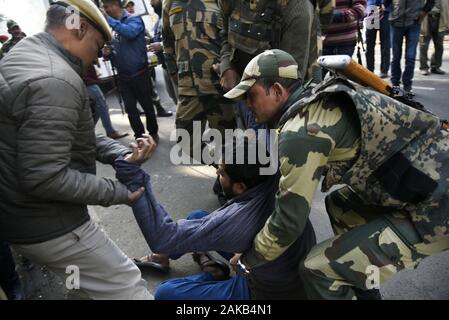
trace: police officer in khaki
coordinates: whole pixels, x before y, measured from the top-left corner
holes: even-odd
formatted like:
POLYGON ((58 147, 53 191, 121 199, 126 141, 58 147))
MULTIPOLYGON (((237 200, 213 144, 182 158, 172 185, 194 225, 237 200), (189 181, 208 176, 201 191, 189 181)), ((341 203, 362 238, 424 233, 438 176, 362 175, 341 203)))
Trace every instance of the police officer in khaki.
POLYGON ((111 32, 105 19, 97 7, 89 0, 63 0, 51 6, 47 12, 45 32, 24 39, 15 46, 13 54, 6 55, 0 62, 0 86, 2 94, 0 98, 0 144, 2 148, 0 159, 0 240, 10 242, 14 250, 40 265, 44 265, 61 277, 66 287, 92 299, 152 299, 138 268, 112 241, 89 216, 87 205, 101 205, 106 207, 116 204, 133 204, 143 193, 142 189, 132 192, 118 181, 96 176, 96 160, 110 165, 120 156, 133 163, 141 163, 149 157, 155 148, 150 136, 132 145, 133 152, 106 136, 95 135, 94 125, 86 88, 80 76, 94 62, 105 42, 111 40, 111 32))
POLYGON ((449 131, 441 127, 440 119, 433 115, 410 107, 381 94, 338 77, 331 77, 315 87, 304 85, 298 75, 297 64, 292 56, 281 50, 268 50, 254 58, 247 67, 239 85, 225 95, 229 98, 246 98, 246 104, 255 114, 258 122, 266 122, 278 130, 278 145, 281 175, 274 211, 264 227, 255 238, 253 246, 239 258, 249 271, 281 256, 302 233, 310 212, 315 191, 322 179, 321 190, 326 193, 334 185, 346 185, 326 196, 325 203, 336 236, 315 246, 299 268, 309 299, 337 299, 378 298, 378 286, 404 268, 415 268, 424 258, 449 249, 449 131))
MULTIPOLYGON (((219 62, 220 48, 221 44, 219 32, 223 25, 223 21, 219 12, 217 1, 213 0, 203 0, 181 1, 168 0, 163 2, 162 29, 164 52, 168 72, 177 84, 179 96, 176 115, 176 128, 186 130, 193 139, 193 126, 195 121, 199 125, 203 134, 207 121, 211 128, 220 130, 223 138, 225 129, 234 129, 234 121, 233 102, 222 97, 223 93, 220 84, 220 79, 212 67, 219 62)), ((199 153, 192 150, 201 151, 201 141, 191 141, 190 146, 180 141, 183 151, 192 157, 199 153)), ((196 160, 201 162, 201 158, 196 160)))

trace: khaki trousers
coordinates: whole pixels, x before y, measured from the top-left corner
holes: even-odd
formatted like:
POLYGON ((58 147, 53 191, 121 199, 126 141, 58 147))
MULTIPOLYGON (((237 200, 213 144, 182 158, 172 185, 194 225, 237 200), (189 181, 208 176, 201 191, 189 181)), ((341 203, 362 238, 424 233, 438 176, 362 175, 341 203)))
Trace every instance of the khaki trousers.
POLYGON ((41 243, 29 245, 12 245, 15 251, 23 255, 38 264, 47 266, 52 271, 61 277, 67 288, 74 291, 73 295, 86 295, 92 299, 148 300, 153 299, 146 286, 146 281, 142 279, 140 270, 136 266, 93 221, 90 220, 78 228, 60 237, 41 243))

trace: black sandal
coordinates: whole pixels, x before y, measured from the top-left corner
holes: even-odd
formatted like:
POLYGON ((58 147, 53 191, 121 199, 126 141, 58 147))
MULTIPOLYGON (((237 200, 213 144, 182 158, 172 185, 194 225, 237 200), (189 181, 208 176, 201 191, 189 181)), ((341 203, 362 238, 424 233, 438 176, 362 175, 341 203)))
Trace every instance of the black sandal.
POLYGON ((204 272, 205 267, 216 267, 220 269, 224 275, 215 280, 220 280, 220 281, 229 279, 230 275, 230 270, 229 266, 225 263, 221 261, 215 260, 209 253, 205 252, 200 252, 202 253, 193 253, 192 256, 193 260, 198 264, 203 272, 204 272), (201 262, 201 257, 202 255, 206 256, 209 259, 205 262, 201 262))
POLYGON ((170 268, 171 267, 166 266, 156 262, 150 261, 143 261, 139 259, 135 258, 132 258, 133 261, 139 269, 147 271, 148 269, 157 271, 165 274, 169 272, 170 268))

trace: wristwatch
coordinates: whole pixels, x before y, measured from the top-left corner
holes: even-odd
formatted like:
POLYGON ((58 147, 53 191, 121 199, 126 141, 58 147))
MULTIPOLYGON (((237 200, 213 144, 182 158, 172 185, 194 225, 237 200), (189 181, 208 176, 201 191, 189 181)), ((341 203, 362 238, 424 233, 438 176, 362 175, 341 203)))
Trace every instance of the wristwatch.
POLYGON ((237 263, 237 267, 241 270, 243 275, 246 275, 250 274, 250 270, 247 268, 246 267, 241 261, 241 259, 239 259, 237 263))

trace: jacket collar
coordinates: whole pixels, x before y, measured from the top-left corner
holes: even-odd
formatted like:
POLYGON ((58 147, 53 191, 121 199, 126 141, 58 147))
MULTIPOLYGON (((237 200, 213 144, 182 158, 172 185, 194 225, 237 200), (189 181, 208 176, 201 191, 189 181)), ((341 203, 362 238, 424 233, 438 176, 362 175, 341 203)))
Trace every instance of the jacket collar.
POLYGON ((294 105, 302 98, 302 94, 303 94, 305 90, 310 85, 310 81, 304 85, 300 85, 295 89, 293 91, 289 96, 287 100, 283 106, 282 107, 279 113, 279 118, 276 122, 274 127, 277 128, 283 124, 285 117, 288 117, 288 112, 291 108, 294 105))
POLYGON ((82 60, 74 56, 61 45, 53 36, 46 32, 43 32, 36 35, 39 39, 45 42, 48 46, 48 48, 56 53, 64 59, 80 76, 83 72, 83 67, 82 60))
POLYGON ((124 22, 129 16, 128 12, 125 10, 123 10, 122 13, 122 15, 119 20, 122 22, 124 22))

